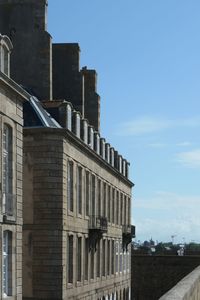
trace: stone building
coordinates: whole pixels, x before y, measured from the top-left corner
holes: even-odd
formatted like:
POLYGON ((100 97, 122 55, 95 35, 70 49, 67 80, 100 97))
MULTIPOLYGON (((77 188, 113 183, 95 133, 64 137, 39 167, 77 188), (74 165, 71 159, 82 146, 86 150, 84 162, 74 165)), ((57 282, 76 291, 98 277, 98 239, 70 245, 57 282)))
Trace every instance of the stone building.
POLYGON ((1 299, 22 299, 22 142, 23 138, 22 131, 23 122, 22 109, 23 103, 27 98, 27 93, 18 85, 14 81, 10 79, 10 53, 12 49, 12 43, 8 37, 0 34, 0 144, 1 142, 0 151, 0 246, 1 252, 0 267, 0 289, 1 299))
POLYGON ((50 35, 46 31, 47 0, 0 0, 0 30, 11 38, 14 48, 11 60, 11 76, 29 92, 29 100, 24 105, 24 158, 23 165, 24 169, 23 204, 23 296, 24 300, 58 299, 130 299, 130 244, 133 233, 130 219, 131 205, 131 189, 133 185, 129 178, 129 164, 100 134, 100 98, 96 89, 97 74, 95 70, 88 70, 86 66, 80 70, 79 61, 79 55, 80 49, 78 44, 52 44, 50 35))

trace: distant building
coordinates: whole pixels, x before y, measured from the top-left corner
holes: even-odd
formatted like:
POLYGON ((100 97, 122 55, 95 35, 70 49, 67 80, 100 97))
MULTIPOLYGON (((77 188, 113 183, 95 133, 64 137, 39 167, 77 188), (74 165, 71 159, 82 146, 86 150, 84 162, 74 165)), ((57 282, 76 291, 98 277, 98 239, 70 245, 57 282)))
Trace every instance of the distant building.
POLYGON ((14 48, 11 60, 11 76, 26 89, 29 100, 24 105, 24 155, 23 166, 24 170, 23 201, 23 296, 24 300, 58 299, 130 299, 130 243, 134 233, 130 218, 131 206, 131 189, 133 185, 129 178, 129 164, 105 139, 100 136, 100 98, 96 91, 96 70, 79 69, 79 44, 52 44, 50 35, 46 31, 46 16, 47 0, 12 0, 8 2, 4 0, 0 0, 0 30, 11 37, 14 48))

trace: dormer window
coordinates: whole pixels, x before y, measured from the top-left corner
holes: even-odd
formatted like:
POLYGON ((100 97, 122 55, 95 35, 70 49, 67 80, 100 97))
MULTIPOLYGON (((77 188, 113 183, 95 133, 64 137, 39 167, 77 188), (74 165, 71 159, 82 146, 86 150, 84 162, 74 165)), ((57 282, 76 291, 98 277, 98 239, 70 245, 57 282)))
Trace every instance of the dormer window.
POLYGON ((8 76, 10 76, 10 54, 13 47, 11 42, 9 38, 6 36, 0 34, 0 71, 7 75, 8 76))

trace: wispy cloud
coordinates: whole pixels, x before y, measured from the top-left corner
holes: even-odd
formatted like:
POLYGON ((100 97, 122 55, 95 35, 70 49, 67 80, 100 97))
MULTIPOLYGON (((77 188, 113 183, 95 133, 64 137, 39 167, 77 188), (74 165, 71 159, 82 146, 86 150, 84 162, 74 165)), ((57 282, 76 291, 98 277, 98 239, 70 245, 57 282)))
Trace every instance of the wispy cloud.
POLYGON ((200 205, 200 195, 196 196, 192 196, 180 195, 179 194, 162 191, 159 191, 155 192, 154 196, 147 199, 145 198, 141 198, 137 199, 137 201, 133 203, 133 207, 136 208, 150 209, 159 210, 165 210, 180 209, 193 210, 195 206, 196 207, 200 205))
POLYGON ((200 126, 200 117, 191 118, 185 119, 170 119, 158 117, 148 116, 142 116, 140 117, 135 119, 127 122, 121 123, 118 128, 118 134, 121 135, 131 136, 132 135, 141 135, 165 130, 178 127, 196 127, 200 126))
POLYGON ((181 147, 187 147, 192 145, 191 142, 187 141, 183 141, 185 142, 180 142, 176 144, 176 146, 181 147))
POLYGON ((168 146, 166 143, 159 142, 156 142, 148 144, 149 147, 154 148, 164 148, 168 146))
POLYGON ((178 162, 187 167, 194 168, 200 168, 200 149, 195 149, 195 150, 184 152, 180 152, 182 153, 177 154, 176 158, 178 162))
POLYGON ((190 239, 199 240, 200 221, 199 216, 199 212, 197 208, 200 204, 200 195, 181 195, 164 191, 155 192, 154 196, 150 198, 137 199, 133 202, 133 206, 134 224, 136 225, 136 229, 137 239, 144 240, 150 238, 151 236, 155 239, 161 241, 165 241, 170 240, 171 235, 175 234, 180 242, 183 237, 188 241, 192 241, 190 239), (143 216, 138 217, 139 212, 143 216))

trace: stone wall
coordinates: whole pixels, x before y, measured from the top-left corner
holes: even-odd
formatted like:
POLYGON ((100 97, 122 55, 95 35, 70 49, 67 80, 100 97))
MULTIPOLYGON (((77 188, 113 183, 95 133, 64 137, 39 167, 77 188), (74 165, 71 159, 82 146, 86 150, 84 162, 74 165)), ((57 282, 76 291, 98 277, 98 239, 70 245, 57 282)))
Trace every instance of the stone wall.
MULTIPOLYGON (((12 131, 12 144, 10 144, 12 148, 12 194, 8 194, 4 189, 3 180, 3 158, 2 147, 0 147, 0 225, 0 248, 3 249, 4 231, 9 232, 11 239, 11 247, 9 251, 12 255, 12 261, 9 267, 8 283, 9 289, 9 296, 14 296, 9 298, 20 300, 22 299, 22 146, 23 142, 22 127, 23 122, 22 117, 22 107, 23 99, 13 87, 12 85, 12 81, 8 80, 7 76, 4 78, 3 74, 0 74, 0 142, 3 146, 3 139, 4 127, 5 125, 10 127, 12 131), (7 197, 6 196, 10 198, 4 201, 10 201, 9 212, 8 212, 3 205, 3 197, 7 197)), ((5 291, 3 291, 3 264, 2 253, 0 250, 0 270, 1 268, 0 277, 0 294, 3 295, 5 291)))
POLYGON ((184 278, 175 286, 168 292, 159 299, 161 300, 174 300, 172 299, 181 300, 196 300, 200 299, 200 267, 197 267, 194 271, 189 274, 184 278))
POLYGON ((132 300, 156 300, 164 294, 174 286, 178 282, 185 276, 196 268, 200 263, 200 256, 150 256, 146 255, 136 256, 132 255, 131 267, 132 267, 131 273, 132 275, 132 287, 131 285, 132 293, 132 300))

